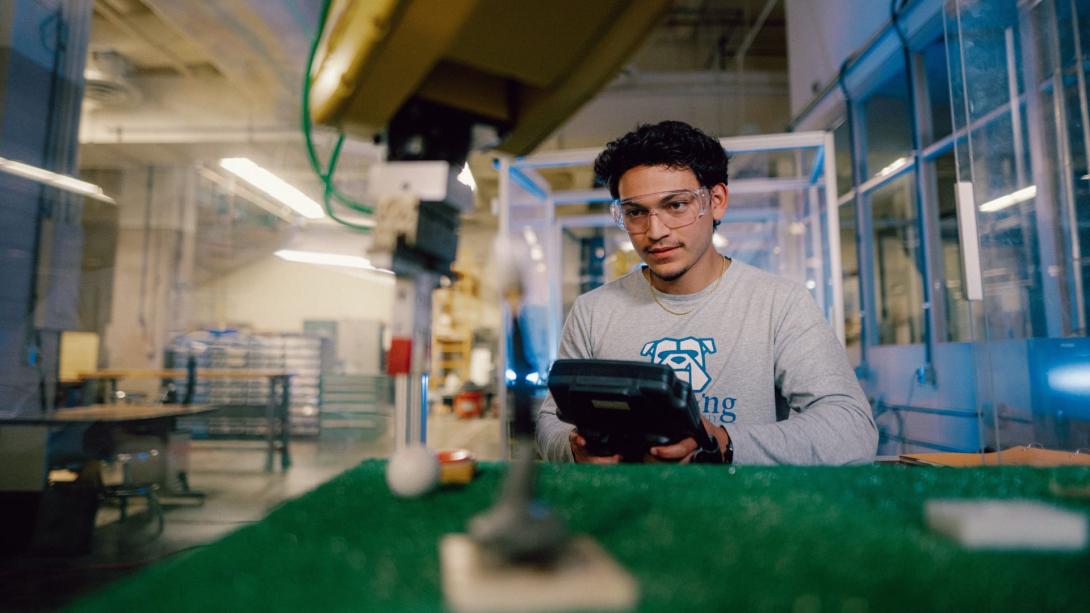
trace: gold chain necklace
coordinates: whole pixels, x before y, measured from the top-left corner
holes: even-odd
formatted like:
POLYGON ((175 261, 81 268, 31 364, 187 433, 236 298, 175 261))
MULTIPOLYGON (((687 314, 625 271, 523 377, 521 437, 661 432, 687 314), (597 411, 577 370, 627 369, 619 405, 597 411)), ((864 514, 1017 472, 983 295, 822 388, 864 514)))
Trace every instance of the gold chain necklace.
POLYGON ((723 258, 721 270, 710 292, 694 307, 686 311, 674 311, 665 306, 659 299, 657 295, 657 291, 650 282, 650 270, 648 270, 648 285, 653 299, 660 308, 668 313, 677 316, 682 316, 690 314, 698 308, 714 294, 728 266, 727 262, 727 258, 723 258))

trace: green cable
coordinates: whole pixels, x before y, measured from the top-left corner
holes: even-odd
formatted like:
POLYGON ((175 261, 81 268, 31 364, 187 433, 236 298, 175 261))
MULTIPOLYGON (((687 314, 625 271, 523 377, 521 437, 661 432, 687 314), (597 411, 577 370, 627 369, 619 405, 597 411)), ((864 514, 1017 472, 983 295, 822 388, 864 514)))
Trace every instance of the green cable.
POLYGON ((369 232, 373 231, 373 227, 368 225, 364 225, 348 221, 341 218, 335 213, 332 203, 332 192, 330 184, 326 183, 323 195, 323 201, 324 207, 328 215, 336 222, 351 229, 365 232, 369 232))
POLYGON ((366 232, 371 232, 373 227, 350 222, 339 217, 334 211, 332 203, 332 199, 335 195, 333 189, 333 176, 335 172, 341 149, 345 140, 345 136, 342 132, 339 136, 328 163, 326 173, 323 175, 319 172, 319 176, 324 176, 327 179, 323 181, 325 187, 323 194, 323 203, 327 213, 335 221, 340 224, 353 229, 366 232))
POLYGON ((311 75, 313 64, 330 9, 331 0, 324 0, 319 19, 318 30, 311 43, 305 68, 301 109, 301 122, 309 161, 314 172, 318 175, 324 186, 324 202, 326 211, 334 221, 353 229, 370 230, 370 226, 365 226, 348 222, 338 217, 333 210, 332 200, 336 200, 353 211, 373 216, 373 208, 358 202, 340 192, 333 183, 333 179, 339 154, 345 138, 344 133, 340 134, 326 170, 323 173, 313 141, 309 110, 309 101, 311 85, 311 75))

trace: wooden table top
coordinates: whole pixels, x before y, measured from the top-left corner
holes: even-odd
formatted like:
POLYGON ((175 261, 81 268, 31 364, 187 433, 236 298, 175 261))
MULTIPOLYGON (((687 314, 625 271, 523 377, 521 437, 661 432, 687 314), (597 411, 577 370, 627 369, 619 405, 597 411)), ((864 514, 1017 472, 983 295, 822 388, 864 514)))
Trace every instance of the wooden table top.
MULTIPOLYGON (((169 378, 184 379, 189 375, 186 369, 107 369, 90 372, 82 372, 77 375, 80 380, 139 378, 164 379, 169 378)), ((268 369, 208 369, 198 368, 195 375, 199 379, 247 379, 281 377, 289 377, 295 375, 291 371, 268 369)))
POLYGON ((100 404, 59 409, 51 412, 16 415, 8 415, 0 414, 0 424, 17 425, 50 425, 107 422, 131 422, 171 417, 179 417, 209 412, 218 409, 213 405, 153 404, 120 404, 100 404))

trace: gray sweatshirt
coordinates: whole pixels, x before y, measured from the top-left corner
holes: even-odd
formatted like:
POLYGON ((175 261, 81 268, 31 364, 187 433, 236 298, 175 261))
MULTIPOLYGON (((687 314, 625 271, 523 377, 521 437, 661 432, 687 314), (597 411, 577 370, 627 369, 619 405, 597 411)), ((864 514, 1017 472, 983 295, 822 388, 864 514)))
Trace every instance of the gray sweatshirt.
MULTIPOLYGON (((654 294, 666 308, 687 315, 672 315, 653 301, 652 289, 640 270, 578 297, 566 321, 558 352, 558 358, 634 360, 669 364, 681 379, 689 382, 706 418, 726 428, 733 443, 735 464, 835 464, 873 461, 879 438, 869 405, 848 362, 844 350, 809 293, 800 286, 735 260, 720 279, 698 293, 686 295, 654 294), (777 421, 777 393, 792 410, 789 419, 777 421)), ((574 427, 557 419, 555 403, 550 394, 537 414, 537 437, 542 456, 551 461, 573 461, 568 434, 574 427)))

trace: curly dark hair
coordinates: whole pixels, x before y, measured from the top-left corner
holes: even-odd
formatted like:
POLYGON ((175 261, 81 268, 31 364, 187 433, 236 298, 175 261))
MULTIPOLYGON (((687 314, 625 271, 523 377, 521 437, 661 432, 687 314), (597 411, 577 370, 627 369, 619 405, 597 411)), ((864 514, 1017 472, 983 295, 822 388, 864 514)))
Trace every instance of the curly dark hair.
POLYGON ((680 121, 664 121, 653 125, 640 125, 633 131, 607 144, 604 150, 595 158, 594 169, 596 178, 608 186, 613 198, 617 198, 619 181, 624 173, 638 166, 663 166, 675 169, 687 169, 693 172, 702 187, 708 187, 728 182, 728 156, 718 141, 692 126, 680 121))

